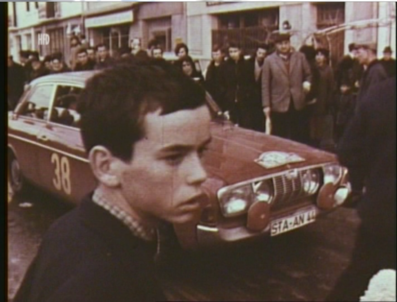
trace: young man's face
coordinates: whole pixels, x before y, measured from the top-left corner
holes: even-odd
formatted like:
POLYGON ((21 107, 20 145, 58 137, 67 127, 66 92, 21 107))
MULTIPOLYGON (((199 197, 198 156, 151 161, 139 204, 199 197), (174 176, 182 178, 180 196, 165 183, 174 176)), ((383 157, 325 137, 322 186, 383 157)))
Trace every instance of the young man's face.
POLYGON ((34 70, 38 70, 41 66, 41 62, 36 60, 34 60, 33 62, 32 60, 32 65, 31 65, 33 69, 34 70))
POLYGON ((320 52, 318 52, 315 57, 316 63, 319 64, 320 64, 320 65, 325 63, 326 57, 320 52))
POLYGON ((288 40, 284 40, 277 43, 276 44, 277 51, 282 54, 286 54, 290 52, 291 46, 290 41, 288 40))
POLYGON ((61 70, 63 66, 62 64, 59 60, 55 59, 53 61, 52 59, 51 65, 52 69, 56 71, 60 70, 60 68, 61 70))
POLYGON ((161 220, 178 224, 198 220, 200 212, 200 203, 198 199, 202 194, 201 184, 206 180, 207 175, 202 165, 201 159, 202 153, 210 140, 210 114, 207 106, 202 106, 196 109, 179 111, 165 115, 159 115, 159 111, 147 114, 145 121, 145 138, 135 143, 132 159, 129 163, 120 162, 118 173, 121 185, 122 194, 133 212, 144 223, 154 224, 161 220))
POLYGON ((141 44, 139 39, 133 39, 132 41, 131 39, 130 47, 131 45, 131 49, 137 51, 141 49, 141 44))
POLYGON ((365 65, 368 64, 370 55, 370 51, 367 49, 363 48, 359 48, 358 50, 357 48, 357 54, 356 56, 358 60, 361 65, 365 65))
POLYGON ((229 55, 232 60, 237 61, 239 60, 241 52, 239 48, 235 47, 230 47, 229 50, 229 55))
POLYGON ((193 68, 191 63, 186 61, 185 60, 182 64, 182 69, 185 74, 189 76, 191 76, 193 72, 193 68))
POLYGON ((383 55, 383 59, 386 60, 390 60, 391 58, 391 54, 392 56, 391 52, 384 52, 383 55))
POLYGON ((213 51, 212 53, 212 57, 215 62, 219 63, 223 61, 223 57, 221 51, 222 50, 217 50, 219 51, 213 51))
POLYGON ((94 50, 92 49, 87 49, 87 53, 88 57, 92 60, 95 60, 96 59, 96 55, 94 50))
POLYGON ((100 59, 102 59, 102 60, 106 58, 108 54, 108 52, 107 48, 103 46, 104 47, 99 47, 97 52, 100 59))
POLYGON ((79 63, 85 65, 88 61, 88 56, 86 52, 80 52, 82 53, 78 53, 77 58, 79 63))
POLYGON ((160 49, 155 49, 157 48, 153 49, 153 58, 162 58, 163 56, 162 50, 160 49))
POLYGON ((183 47, 182 46, 179 50, 178 55, 179 58, 183 58, 183 57, 187 56, 187 52, 185 48, 183 47))
POLYGON ((260 63, 264 62, 264 60, 266 56, 266 50, 263 48, 258 48, 256 52, 256 58, 259 63, 260 63))

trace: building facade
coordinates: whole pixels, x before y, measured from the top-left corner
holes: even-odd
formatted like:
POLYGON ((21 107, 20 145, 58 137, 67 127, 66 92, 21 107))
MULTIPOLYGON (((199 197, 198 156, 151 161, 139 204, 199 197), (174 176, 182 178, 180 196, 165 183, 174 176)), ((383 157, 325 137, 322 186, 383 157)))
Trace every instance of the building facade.
POLYGON ((72 34, 85 34, 91 47, 104 42, 113 53, 119 48, 128 46, 131 38, 140 38, 145 49, 150 40, 156 38, 166 51, 172 53, 177 42, 186 42, 193 56, 207 62, 211 59, 211 50, 214 45, 226 46, 232 40, 238 40, 248 55, 253 51, 257 42, 267 42, 273 30, 281 29, 286 23, 291 26, 293 34, 291 41, 296 50, 304 43, 314 43, 308 37, 316 31, 345 23, 376 19, 387 20, 381 24, 375 22, 371 28, 338 31, 326 37, 325 47, 329 47, 334 61, 340 58, 347 50, 349 43, 370 40, 378 44, 379 56, 385 46, 396 44, 395 2, 247 2, 206 2, 202 1, 194 2, 80 2, 9 2, 9 52, 17 57, 19 50, 26 49, 39 50, 42 56, 57 51, 63 52, 67 61, 70 51, 69 39, 72 34), (50 35, 50 45, 38 45, 38 36, 42 32, 50 35))
POLYGON ((224 46, 231 40, 238 40, 246 54, 250 54, 254 51, 256 42, 265 42, 269 40, 272 31, 282 29, 284 24, 289 24, 293 33, 291 43, 295 49, 299 49, 303 43, 312 44, 309 38, 310 34, 319 30, 366 19, 365 27, 371 26, 371 28, 344 30, 328 35, 322 45, 330 49, 334 61, 336 61, 348 51, 348 45, 353 42, 359 42, 370 41, 378 44, 378 52, 380 56, 385 46, 396 44, 395 12, 396 2, 249 2, 204 2, 187 2, 187 8, 188 44, 192 50, 192 54, 199 57, 207 58, 211 57, 211 49, 215 44, 224 46), (384 20, 384 22, 366 22, 373 19, 384 20))

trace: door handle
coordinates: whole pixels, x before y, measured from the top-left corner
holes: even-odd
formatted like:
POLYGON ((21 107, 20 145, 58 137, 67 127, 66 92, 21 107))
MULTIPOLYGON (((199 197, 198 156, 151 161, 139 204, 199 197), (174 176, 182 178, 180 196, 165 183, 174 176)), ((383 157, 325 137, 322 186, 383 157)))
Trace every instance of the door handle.
POLYGON ((38 140, 44 141, 48 141, 48 137, 47 136, 43 134, 44 135, 38 135, 36 136, 38 140))

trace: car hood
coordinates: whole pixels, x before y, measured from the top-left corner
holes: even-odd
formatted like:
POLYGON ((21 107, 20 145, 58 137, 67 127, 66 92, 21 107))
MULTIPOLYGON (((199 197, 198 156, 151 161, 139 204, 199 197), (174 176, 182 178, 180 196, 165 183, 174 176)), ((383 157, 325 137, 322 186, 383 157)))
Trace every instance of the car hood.
POLYGON ((255 178, 272 174, 291 169, 321 164, 331 162, 338 162, 335 155, 300 143, 255 131, 249 130, 234 126, 228 122, 212 122, 211 129, 212 141, 204 158, 204 162, 210 178, 217 178, 221 180, 226 184, 233 184, 255 178), (302 160, 298 162, 292 162, 272 167, 266 168, 256 161, 265 152, 281 152, 284 154, 290 154, 294 157, 300 157, 302 160))

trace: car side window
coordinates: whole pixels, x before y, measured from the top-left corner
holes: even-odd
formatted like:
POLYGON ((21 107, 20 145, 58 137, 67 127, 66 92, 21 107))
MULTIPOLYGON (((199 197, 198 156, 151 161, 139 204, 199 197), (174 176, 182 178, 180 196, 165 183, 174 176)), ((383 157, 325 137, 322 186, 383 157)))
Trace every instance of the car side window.
POLYGON ((39 85, 32 87, 30 91, 27 92, 25 98, 17 109, 17 113, 22 116, 32 117, 39 119, 47 119, 48 115, 48 112, 53 91, 54 85, 50 84, 42 84, 44 85, 39 85))
POLYGON ((56 89, 55 98, 53 107, 53 111, 50 118, 51 122, 78 128, 79 126, 80 116, 77 111, 76 108, 79 95, 82 89, 78 87, 66 85, 58 85, 56 89))

